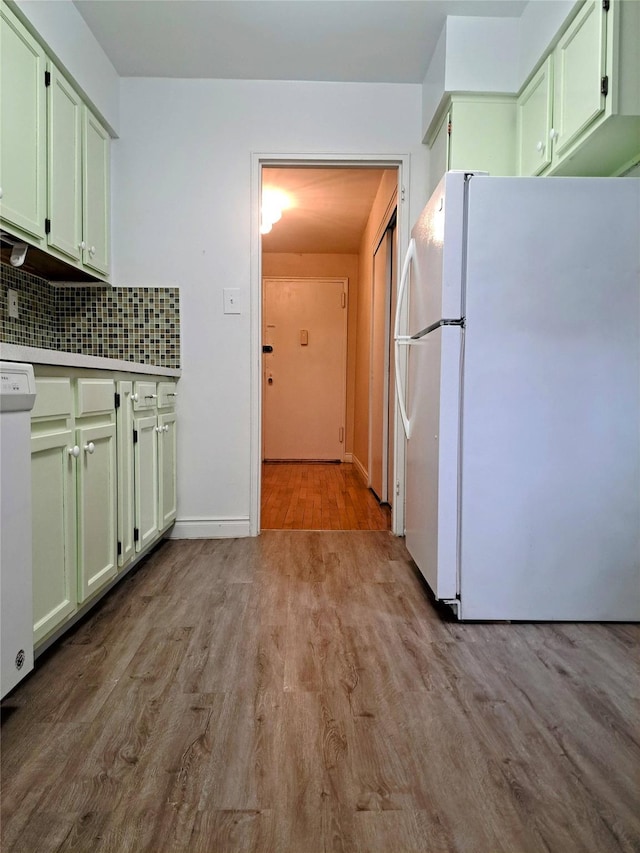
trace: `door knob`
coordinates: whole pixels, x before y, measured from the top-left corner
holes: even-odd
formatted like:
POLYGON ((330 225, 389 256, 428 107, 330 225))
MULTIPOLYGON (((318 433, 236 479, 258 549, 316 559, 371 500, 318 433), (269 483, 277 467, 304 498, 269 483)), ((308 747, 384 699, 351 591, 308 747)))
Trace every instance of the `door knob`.
POLYGON ((271 385, 273 384, 273 377, 271 376, 269 376, 267 382, 268 380, 268 384, 271 385))
POLYGON ((75 447, 69 448, 68 447, 68 452, 69 456, 71 456, 75 458, 78 458, 80 454, 80 449, 78 445, 73 446, 75 447))
POLYGON ((84 445, 84 449, 87 453, 92 454, 95 452, 95 444, 92 442, 87 443, 89 444, 84 445))

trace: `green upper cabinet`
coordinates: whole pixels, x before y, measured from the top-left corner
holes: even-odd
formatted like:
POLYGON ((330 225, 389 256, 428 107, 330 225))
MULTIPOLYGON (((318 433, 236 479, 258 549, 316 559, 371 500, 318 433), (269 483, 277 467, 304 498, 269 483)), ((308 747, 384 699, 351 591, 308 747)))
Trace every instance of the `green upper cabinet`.
POLYGON ((453 93, 445 99, 427 131, 426 141, 430 149, 430 193, 434 189, 445 172, 452 169, 486 171, 493 175, 515 175, 515 148, 516 104, 514 96, 453 93))
POLYGON ((539 175, 551 162, 551 143, 550 136, 552 116, 552 96, 553 92, 552 57, 549 56, 519 97, 517 103, 517 128, 518 174, 525 175, 539 175))
POLYGON ((64 261, 56 270, 56 279, 73 281, 108 280, 110 261, 110 136, 83 100, 75 86, 46 55, 46 50, 4 4, 0 2, 0 74, 0 186, 3 190, 0 205, 0 224, 10 233, 64 261))
POLYGON ((640 160, 640 3, 635 0, 585 0, 568 26, 560 35, 555 47, 518 96, 518 173, 525 175, 613 175, 622 173, 640 160))
POLYGON ((0 10, 0 186, 2 191, 0 203, 0 215, 7 224, 21 230, 38 242, 44 237, 46 210, 46 107, 45 84, 46 57, 43 49, 18 20, 1 4, 0 10))
POLYGON ((84 107, 83 160, 83 259, 84 265, 105 276, 109 274, 110 238, 110 138, 108 134, 89 109, 84 107))
POLYGON ((82 239, 82 102, 75 90, 50 62, 50 84, 48 88, 48 171, 48 216, 50 223, 50 231, 47 237, 48 245, 77 262, 81 259, 82 239))
POLYGON ((584 131, 605 110, 605 95, 602 81, 606 76, 606 33, 607 13, 601 0, 588 0, 560 40, 554 52, 554 81, 553 126, 550 132, 556 156, 561 157, 584 131))

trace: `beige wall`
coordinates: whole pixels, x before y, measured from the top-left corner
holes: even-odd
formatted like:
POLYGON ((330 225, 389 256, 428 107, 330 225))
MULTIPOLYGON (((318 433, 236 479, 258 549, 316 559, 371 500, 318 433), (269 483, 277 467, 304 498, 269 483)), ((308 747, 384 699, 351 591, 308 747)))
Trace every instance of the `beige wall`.
POLYGON ((369 440, 370 353, 371 339, 371 320, 373 269, 373 255, 392 209, 390 205, 397 188, 397 170, 386 170, 381 180, 360 245, 359 262, 359 283, 356 330, 354 428, 353 457, 364 470, 368 472, 369 440))
POLYGON ((359 260, 358 255, 334 254, 263 253, 262 262, 262 272, 264 277, 328 277, 349 278, 349 289, 347 343, 347 389, 345 439, 345 453, 353 453, 354 439, 354 416, 356 357, 356 334, 358 303, 358 276, 359 260))

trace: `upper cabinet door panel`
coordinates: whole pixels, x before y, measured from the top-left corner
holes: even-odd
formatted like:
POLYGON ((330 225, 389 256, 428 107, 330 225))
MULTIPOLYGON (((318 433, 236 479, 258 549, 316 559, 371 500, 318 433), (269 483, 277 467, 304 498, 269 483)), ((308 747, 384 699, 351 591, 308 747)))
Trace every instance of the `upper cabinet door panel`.
POLYGON ((551 142, 550 137, 552 114, 552 57, 549 56, 517 100, 518 175, 531 176, 540 174, 551 162, 551 142))
POLYGON ((553 124, 557 135, 554 143, 556 155, 560 156, 582 132, 605 108, 605 98, 601 91, 602 79, 606 72, 606 13, 600 0, 589 0, 562 37, 555 50, 554 69, 555 87, 553 124))
POLYGON ((82 222, 82 102, 75 90, 53 65, 49 64, 51 80, 48 90, 48 205, 50 224, 48 244, 67 255, 78 262, 81 256, 82 222))
POLYGON ((0 185, 2 189, 0 212, 3 219, 36 238, 43 238, 46 212, 46 111, 45 78, 46 58, 42 48, 6 8, 3 4, 0 8, 0 126, 2 130, 2 144, 0 148, 0 185))
POLYGON ((104 275, 109 273, 110 236, 110 213, 109 209, 110 187, 110 139, 107 132, 89 110, 85 106, 84 113, 84 136, 83 183, 84 187, 83 204, 83 232, 86 245, 83 254, 84 265, 104 275))

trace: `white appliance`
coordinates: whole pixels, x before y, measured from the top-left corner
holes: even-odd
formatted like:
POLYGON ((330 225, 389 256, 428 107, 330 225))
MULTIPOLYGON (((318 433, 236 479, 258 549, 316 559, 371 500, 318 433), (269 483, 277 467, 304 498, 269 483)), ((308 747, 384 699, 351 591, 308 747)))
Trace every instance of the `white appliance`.
POLYGON ((34 666, 32 598, 32 544, 30 425, 30 413, 35 401, 36 389, 32 365, 0 361, 1 384, 0 393, 0 677, 1 697, 5 696, 34 666))
POLYGON ((396 323, 397 389, 406 438, 406 545, 437 599, 450 602, 459 618, 473 620, 638 620, 640 609, 640 180, 628 178, 502 178, 451 172, 444 177, 414 227, 400 285, 396 323), (406 386, 399 366, 406 355, 406 386))

